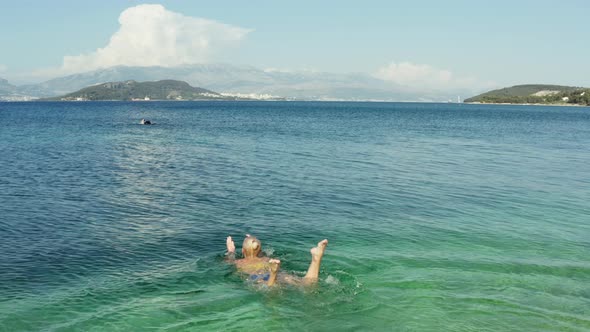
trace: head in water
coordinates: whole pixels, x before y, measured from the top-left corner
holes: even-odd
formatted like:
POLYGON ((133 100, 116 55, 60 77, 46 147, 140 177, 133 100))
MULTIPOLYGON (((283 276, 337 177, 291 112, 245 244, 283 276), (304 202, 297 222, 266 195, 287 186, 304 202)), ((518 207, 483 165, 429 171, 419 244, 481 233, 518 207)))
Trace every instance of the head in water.
POLYGON ((261 250, 261 242, 255 237, 249 235, 248 234, 244 240, 242 247, 242 253, 245 258, 252 258, 257 257, 261 250))

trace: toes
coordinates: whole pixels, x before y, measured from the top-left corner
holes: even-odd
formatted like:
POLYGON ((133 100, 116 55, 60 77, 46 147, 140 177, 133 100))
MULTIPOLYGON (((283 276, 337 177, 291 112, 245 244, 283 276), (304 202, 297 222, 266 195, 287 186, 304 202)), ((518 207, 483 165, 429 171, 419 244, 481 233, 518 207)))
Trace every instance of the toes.
POLYGON ((328 242, 328 241, 329 240, 325 239, 319 242, 317 247, 321 249, 323 249, 327 246, 328 242))
POLYGON ((277 259, 270 259, 269 261, 270 269, 271 273, 275 273, 279 270, 281 261, 277 259))
POLYGON ((321 257, 323 254, 326 247, 328 243, 328 241, 329 240, 325 239, 321 241, 320 241, 316 247, 311 248, 310 253, 311 251, 312 256, 316 257, 321 257))

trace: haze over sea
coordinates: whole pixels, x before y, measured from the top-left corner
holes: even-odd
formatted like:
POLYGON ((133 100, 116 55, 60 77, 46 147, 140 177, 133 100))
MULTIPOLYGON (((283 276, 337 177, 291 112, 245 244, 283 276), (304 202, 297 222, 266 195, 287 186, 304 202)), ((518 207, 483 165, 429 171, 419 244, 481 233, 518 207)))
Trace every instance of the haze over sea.
POLYGON ((590 108, 489 105, 394 103, 245 102, 121 102, 37 103, 0 103, 0 331, 86 331, 325 330, 476 331, 590 331, 590 108), (282 270, 305 272, 310 258, 309 249, 324 237, 330 240, 322 265, 319 287, 305 291, 288 288, 271 291, 260 291, 244 283, 224 261, 225 237, 232 234, 239 243, 246 232, 260 237, 267 253, 283 261, 282 270), (140 118, 150 119, 157 125, 139 126, 140 118))

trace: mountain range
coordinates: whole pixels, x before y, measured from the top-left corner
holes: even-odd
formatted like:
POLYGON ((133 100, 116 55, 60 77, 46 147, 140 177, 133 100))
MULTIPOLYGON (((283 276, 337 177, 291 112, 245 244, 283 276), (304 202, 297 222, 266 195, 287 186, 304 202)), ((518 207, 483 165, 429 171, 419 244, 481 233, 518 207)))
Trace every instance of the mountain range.
POLYGON ((5 80, 0 80, 0 99, 23 97, 42 98, 68 94, 83 88, 101 83, 132 80, 139 81, 154 81, 170 79, 184 81, 193 86, 197 86, 222 93, 275 96, 295 100, 372 100, 395 101, 442 101, 455 100, 457 95, 461 93, 471 95, 472 92, 461 91, 445 92, 428 89, 413 88, 378 79, 370 75, 362 73, 341 74, 320 72, 303 71, 293 72, 265 70, 250 66, 240 66, 225 64, 197 64, 174 67, 137 67, 119 66, 60 77, 40 83, 18 86, 12 85, 5 80))

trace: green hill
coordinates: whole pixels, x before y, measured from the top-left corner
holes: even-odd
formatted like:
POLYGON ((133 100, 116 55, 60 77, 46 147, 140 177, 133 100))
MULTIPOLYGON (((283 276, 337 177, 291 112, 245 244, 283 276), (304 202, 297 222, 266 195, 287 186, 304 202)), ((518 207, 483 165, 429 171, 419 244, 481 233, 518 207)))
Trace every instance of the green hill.
POLYGON ((520 85, 494 90, 467 99, 463 102, 470 103, 502 103, 525 104, 563 104, 590 105, 590 89, 588 88, 566 86, 554 85, 538 85, 520 85))
POLYGON ((103 83, 84 88, 78 91, 62 96, 44 99, 45 100, 85 101, 86 100, 96 101, 101 100, 115 100, 119 101, 138 100, 217 100, 236 99, 226 97, 212 91, 201 88, 190 86, 187 82, 172 80, 164 80, 153 82, 138 82, 130 80, 128 81, 103 83))

